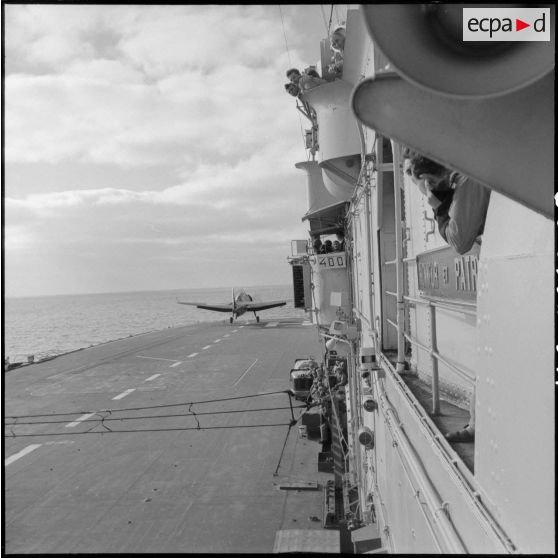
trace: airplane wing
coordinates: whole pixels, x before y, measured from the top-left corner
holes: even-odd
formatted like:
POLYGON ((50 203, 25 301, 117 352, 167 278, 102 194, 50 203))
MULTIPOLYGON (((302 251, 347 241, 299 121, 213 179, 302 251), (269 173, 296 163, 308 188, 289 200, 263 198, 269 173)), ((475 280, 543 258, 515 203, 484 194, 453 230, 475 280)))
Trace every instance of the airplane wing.
POLYGON ((210 304, 202 302, 190 302, 176 301, 180 304, 195 306, 198 308, 220 312, 231 312, 232 308, 232 303, 222 304, 210 304))
POLYGON ((250 311, 254 311, 263 310, 286 305, 286 301, 281 301, 256 302, 247 302, 243 301, 238 304, 250 311))

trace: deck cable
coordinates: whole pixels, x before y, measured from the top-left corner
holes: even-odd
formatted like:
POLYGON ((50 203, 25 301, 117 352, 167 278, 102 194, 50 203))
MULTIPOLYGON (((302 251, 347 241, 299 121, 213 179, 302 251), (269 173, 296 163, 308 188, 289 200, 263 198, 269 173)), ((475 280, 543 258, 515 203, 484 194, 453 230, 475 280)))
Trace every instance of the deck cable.
POLYGON ((49 417, 74 415, 79 414, 84 414, 102 412, 119 412, 143 410, 181 406, 193 404, 202 404, 220 402, 259 397, 279 394, 283 393, 289 395, 291 394, 290 390, 278 390, 280 391, 269 392, 224 398, 208 400, 204 400, 191 402, 184 402, 171 404, 136 407, 130 407, 122 409, 103 409, 99 411, 84 410, 68 412, 54 413, 48 413, 24 415, 13 415, 3 417, 6 419, 12 419, 16 420, 20 418, 49 417))
POLYGON ((274 471, 273 476, 278 476, 278 472, 284 453, 290 432, 291 432, 292 428, 300 419, 304 413, 305 412, 301 413, 297 419, 292 419, 288 426, 289 426, 287 431, 281 452, 275 472, 274 471))
MULTIPOLYGON (((188 409, 188 413, 189 411, 190 415, 193 415, 195 420, 196 420, 198 431, 200 428, 200 424, 199 419, 198 419, 196 414, 192 409, 193 403, 191 403, 188 409)), ((189 415, 184 415, 187 416, 189 415)))
POLYGON ((230 429, 253 428, 271 427, 288 426, 292 426, 292 421, 288 423, 259 424, 253 425, 232 425, 197 427, 170 428, 148 429, 121 430, 111 429, 104 425, 107 431, 94 431, 91 429, 87 431, 79 432, 62 432, 50 433, 28 434, 17 434, 13 436, 7 436, 4 438, 34 437, 57 436, 63 436, 68 437, 89 434, 126 433, 166 432, 177 431, 190 431, 194 430, 198 431, 205 430, 230 429))
MULTIPOLYGON (((306 408, 307 405, 289 406, 264 408, 226 410, 202 412, 196 412, 189 410, 189 414, 178 413, 159 415, 145 415, 117 417, 108 418, 104 417, 96 418, 88 418, 79 422, 83 424, 92 422, 95 423, 101 420, 120 421, 146 419, 168 418, 181 417, 211 415, 227 414, 251 412, 282 410, 291 410, 292 418, 294 418, 292 410, 300 408, 306 408)), ((63 420, 20 421, 6 424, 5 426, 35 425, 54 424, 62 424, 67 423, 68 418, 63 420)), ((98 415, 100 413, 94 413, 98 415)))

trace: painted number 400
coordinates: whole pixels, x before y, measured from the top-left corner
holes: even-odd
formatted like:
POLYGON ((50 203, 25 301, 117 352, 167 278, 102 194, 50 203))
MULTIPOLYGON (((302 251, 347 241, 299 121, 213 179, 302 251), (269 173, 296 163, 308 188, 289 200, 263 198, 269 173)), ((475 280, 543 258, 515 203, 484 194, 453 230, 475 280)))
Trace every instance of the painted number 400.
POLYGON ((341 254, 337 256, 323 256, 319 257, 319 265, 323 267, 345 267, 345 262, 344 258, 341 254))

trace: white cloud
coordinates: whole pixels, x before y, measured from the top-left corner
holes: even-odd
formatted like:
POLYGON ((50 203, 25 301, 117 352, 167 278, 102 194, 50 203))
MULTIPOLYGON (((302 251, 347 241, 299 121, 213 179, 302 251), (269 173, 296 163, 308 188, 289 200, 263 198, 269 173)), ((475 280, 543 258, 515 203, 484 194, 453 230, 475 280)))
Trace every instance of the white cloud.
POLYGON ((138 73, 128 68, 129 83, 120 82, 125 73, 118 62, 97 61, 81 67, 73 65, 65 76, 41 76, 9 75, 6 79, 6 161, 11 162, 60 161, 74 159, 130 165, 142 165, 160 163, 182 163, 188 160, 187 154, 193 150, 208 159, 218 160, 258 149, 274 138, 297 137, 297 123, 293 104, 282 92, 274 74, 269 70, 252 70, 242 67, 229 67, 207 76, 196 74, 181 74, 154 84, 138 83, 138 73), (112 74, 118 74, 119 80, 112 79, 112 74), (248 88, 247 83, 259 84, 248 88))
MULTIPOLYGON (((73 279, 71 269, 95 263, 121 280, 149 257, 161 263, 159 280, 172 271, 163 267, 164 261, 179 262, 183 249, 208 265, 224 245, 241 260, 253 262, 265 256, 265 247, 273 248, 275 256, 287 252, 289 239, 300 237, 305 227, 300 221, 306 199, 304 174, 293 165, 305 157, 294 101, 282 90, 288 61, 277 6, 180 6, 6 5, 5 158, 7 168, 53 168, 60 181, 43 185, 40 175, 26 172, 26 183, 17 184, 17 171, 10 172, 11 182, 6 185, 6 249, 12 277, 24 277, 31 260, 41 261, 45 278, 50 264, 58 266, 53 278, 65 269, 65 285, 85 278, 81 272, 73 279), (130 176, 149 170, 154 184, 138 186, 130 176), (89 174, 87 184, 80 184, 74 169, 81 163, 89 174), (93 188, 96 164, 103 164, 103 179, 93 188), (156 182, 156 169, 166 170, 164 185, 156 182), (118 178, 106 179, 110 166, 119 168, 118 178), (73 164, 73 172, 64 173, 67 163, 73 164)), ((301 58, 296 47, 305 37, 290 31, 292 66, 301 58)), ((260 272, 274 278, 278 266, 268 252, 260 272)), ((289 8, 284 7, 286 26, 290 25, 289 8)), ((52 288, 64 288, 53 279, 52 288)), ((125 286, 115 285, 112 290, 125 290, 125 286)), ((82 288, 75 283, 70 291, 82 288)))

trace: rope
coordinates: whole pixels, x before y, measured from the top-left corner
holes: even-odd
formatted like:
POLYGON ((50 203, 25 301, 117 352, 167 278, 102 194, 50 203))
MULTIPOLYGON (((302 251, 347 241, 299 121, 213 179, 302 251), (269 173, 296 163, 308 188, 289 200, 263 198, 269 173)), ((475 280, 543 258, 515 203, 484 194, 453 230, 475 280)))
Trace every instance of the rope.
MULTIPOLYGON (((187 413, 156 415, 144 415, 129 417, 97 418, 91 418, 80 421, 83 424, 90 422, 98 422, 99 420, 108 421, 124 421, 129 420, 152 419, 180 417, 185 417, 192 416, 194 417, 201 416, 252 412, 282 410, 290 409, 292 414, 294 408, 306 408, 305 404, 294 407, 291 405, 287 407, 258 408, 256 409, 242 409, 221 411, 205 412, 195 412, 191 409, 192 403, 187 413)), ((64 420, 44 421, 15 421, 4 426, 36 425, 53 424, 62 424, 67 423, 68 418, 64 420)))
POLYGON ((324 6, 322 5, 320 5, 322 15, 326 32, 329 36, 328 26, 327 25, 326 18, 324 10, 324 6))
POLYGON ((206 430, 221 429, 250 428, 286 426, 290 426, 291 423, 258 424, 256 425, 226 425, 220 426, 198 427, 171 428, 149 429, 123 430, 114 430, 109 428, 103 423, 106 431, 97 432, 92 430, 81 432, 71 432, 29 434, 17 434, 5 437, 13 438, 28 437, 61 436, 66 436, 66 437, 78 435, 89 434, 123 433, 163 432, 176 431, 206 430))
POLYGON ((290 390, 279 390, 281 391, 270 392, 225 398, 188 402, 184 402, 172 404, 147 406, 141 407, 133 407, 121 409, 103 409, 99 411, 93 411, 89 410, 85 411, 77 411, 58 413, 6 416, 5 419, 10 419, 29 418, 46 416, 48 417, 86 414, 100 412, 120 412, 173 407, 187 405, 201 404, 236 400, 257 397, 280 394, 282 393, 290 395, 290 390))
MULTIPOLYGON (((289 67, 292 67, 292 63, 288 46, 288 43, 285 29, 283 16, 282 12, 281 5, 278 5, 278 9, 279 9, 282 27, 286 50, 289 62, 289 67)), ((304 131, 302 125, 302 121, 299 113, 298 115, 300 130, 303 143, 303 148, 305 149, 307 160, 309 160, 309 155, 306 151, 306 147, 305 136, 304 131)))
POLYGON ((303 413, 301 413, 297 419, 292 419, 287 432, 285 438, 281 452, 275 472, 274 471, 273 476, 277 476, 278 472, 283 456, 286 446, 288 438, 293 426, 297 423, 300 419, 303 413))
POLYGON ((70 415, 83 414, 82 412, 11 416, 6 418, 14 421, 4 425, 10 428, 10 434, 5 436, 15 438, 19 437, 66 436, 88 434, 97 434, 106 432, 115 433, 148 432, 182 431, 193 430, 203 430, 229 428, 245 428, 283 426, 296 424, 294 417, 294 408, 306 408, 306 404, 293 407, 291 399, 291 393, 287 390, 281 391, 194 402, 111 410, 106 409, 92 413, 98 417, 85 419, 82 423, 94 423, 87 431, 75 432, 62 432, 27 434, 16 434, 12 428, 22 425, 42 425, 49 424, 66 423, 68 419, 62 420, 21 421, 20 418, 59 417, 70 415), (224 426, 202 426, 198 417, 212 415, 283 410, 291 411, 291 423, 224 426), (195 412, 192 407, 197 404, 201 404, 251 398, 261 396, 274 395, 283 393, 289 397, 289 407, 274 407, 266 408, 224 410, 200 412, 195 412), (160 428, 117 430, 111 429, 106 422, 114 421, 169 418, 171 417, 193 417, 196 422, 196 427, 160 428), (151 409, 160 409, 177 406, 188 406, 188 412, 177 414, 129 416, 115 417, 112 413, 151 409), (98 425, 105 429, 101 432, 92 430, 98 425))
POLYGON ((287 40, 284 24, 283 16, 282 12, 281 5, 278 5, 279 10, 280 14, 283 32, 285 42, 286 50, 288 56, 289 62, 289 66, 292 66, 287 40))

